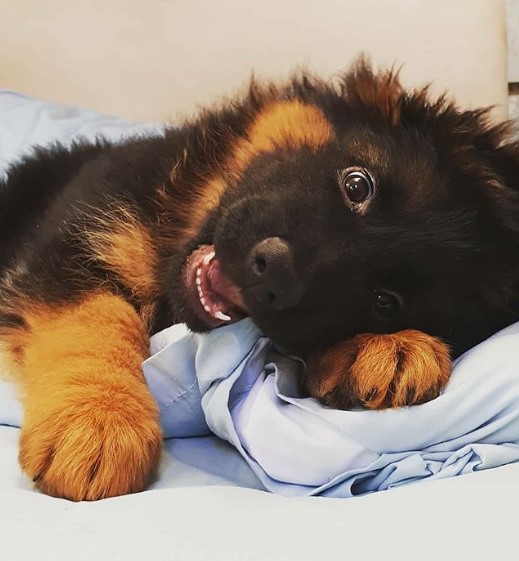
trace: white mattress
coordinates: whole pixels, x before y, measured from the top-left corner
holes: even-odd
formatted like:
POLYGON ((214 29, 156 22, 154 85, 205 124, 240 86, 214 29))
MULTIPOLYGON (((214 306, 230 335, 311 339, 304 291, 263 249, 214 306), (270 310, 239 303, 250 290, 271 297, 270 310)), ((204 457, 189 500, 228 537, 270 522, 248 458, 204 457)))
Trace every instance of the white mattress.
MULTIPOLYGON (((519 552, 519 468, 517 464, 437 482, 423 483, 352 499, 305 498, 297 499, 236 487, 205 485, 201 475, 199 485, 165 489, 165 480, 159 488, 138 494, 90 503, 74 503, 41 495, 31 490, 17 467, 17 429, 0 426, 0 558, 9 561, 63 561, 136 559, 174 561, 209 559, 213 561, 285 560, 322 559, 328 561, 358 557, 362 559, 434 560, 445 559, 506 561, 517 560, 519 552)), ((167 451, 167 461, 173 461, 173 456, 167 451)), ((174 479, 172 465, 169 478, 174 479)))

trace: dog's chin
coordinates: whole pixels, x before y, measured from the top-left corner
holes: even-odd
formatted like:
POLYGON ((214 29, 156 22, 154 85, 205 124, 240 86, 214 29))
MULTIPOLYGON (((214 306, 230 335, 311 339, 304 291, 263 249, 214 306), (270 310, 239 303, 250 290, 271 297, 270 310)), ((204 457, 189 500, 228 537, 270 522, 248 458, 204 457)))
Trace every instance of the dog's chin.
POLYGON ((183 302, 180 320, 185 322, 192 331, 205 332, 221 326, 234 323, 248 316, 248 310, 239 286, 230 279, 223 271, 213 245, 205 244, 199 246, 188 254, 181 267, 181 284, 183 295, 183 302))

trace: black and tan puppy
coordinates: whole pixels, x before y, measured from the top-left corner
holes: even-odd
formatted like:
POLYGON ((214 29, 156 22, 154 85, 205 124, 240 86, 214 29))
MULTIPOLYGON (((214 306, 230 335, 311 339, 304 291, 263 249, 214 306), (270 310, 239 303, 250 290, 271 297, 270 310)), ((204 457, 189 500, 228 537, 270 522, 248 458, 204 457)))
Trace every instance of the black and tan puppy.
POLYGON ((519 148, 506 142, 506 127, 489 125, 485 111, 460 111, 443 99, 429 101, 426 91, 404 92, 393 72, 375 75, 362 60, 336 86, 305 76, 281 87, 252 85, 245 98, 209 112, 177 129, 166 130, 164 137, 41 150, 12 168, 0 194, 0 343, 9 368, 22 387, 25 416, 20 449, 21 466, 44 492, 76 500, 101 498, 143 489, 158 460, 162 443, 156 407, 144 383, 140 365, 148 353, 148 335, 175 322, 186 322, 194 330, 204 331, 249 315, 277 343, 308 358, 310 369, 302 385, 312 395, 335 407, 361 404, 374 408, 417 403, 435 396, 449 375, 447 343, 456 354, 519 317, 519 148))

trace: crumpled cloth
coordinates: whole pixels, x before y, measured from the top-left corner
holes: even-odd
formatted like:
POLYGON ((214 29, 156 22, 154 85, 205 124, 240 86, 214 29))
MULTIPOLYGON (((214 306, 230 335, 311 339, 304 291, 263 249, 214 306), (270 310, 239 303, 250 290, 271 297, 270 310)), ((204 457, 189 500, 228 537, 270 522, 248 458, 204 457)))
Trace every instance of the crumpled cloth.
POLYGON ((519 461, 519 323, 510 326, 457 359, 452 377, 442 395, 426 404, 382 411, 339 411, 326 408, 312 398, 300 398, 296 380, 304 366, 300 360, 282 355, 248 318, 235 324, 219 328, 205 335, 192 334, 184 325, 176 325, 154 336, 151 342, 152 356, 142 365, 148 384, 159 406, 165 437, 192 437, 212 432, 234 445, 269 491, 293 496, 318 495, 348 497, 386 489, 424 479, 440 479, 519 461))

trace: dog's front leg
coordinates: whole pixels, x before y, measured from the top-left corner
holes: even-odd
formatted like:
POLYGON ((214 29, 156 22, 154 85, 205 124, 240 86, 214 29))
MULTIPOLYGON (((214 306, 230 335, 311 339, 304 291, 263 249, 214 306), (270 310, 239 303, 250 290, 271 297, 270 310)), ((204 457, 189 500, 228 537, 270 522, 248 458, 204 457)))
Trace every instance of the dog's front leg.
POLYGON ((143 490, 158 463, 161 449, 161 436, 157 408, 146 386, 140 366, 148 353, 148 338, 141 320, 133 308, 122 299, 109 293, 96 293, 76 302, 52 306, 45 304, 28 305, 30 311, 24 314, 25 327, 7 338, 19 363, 18 374, 23 392, 24 420, 21 435, 19 459, 22 467, 39 489, 49 494, 74 500, 93 500, 143 490))
POLYGON ((318 399, 325 404, 338 409, 347 409, 360 406, 371 409, 379 409, 418 404, 436 398, 447 382, 451 372, 451 361, 448 347, 438 339, 419 331, 406 330, 393 334, 380 335, 372 334, 363 334, 337 344, 321 352, 315 353, 308 357, 306 373, 302 384, 304 392, 318 399))

